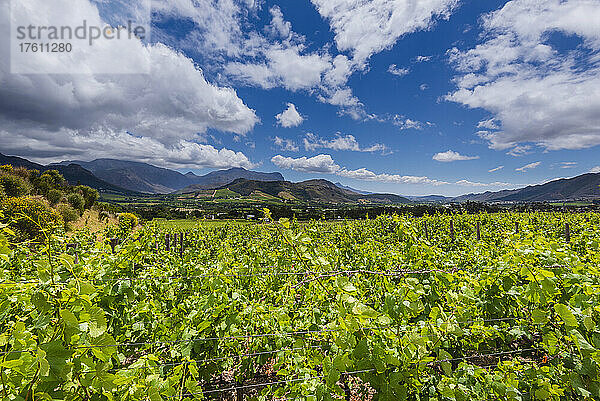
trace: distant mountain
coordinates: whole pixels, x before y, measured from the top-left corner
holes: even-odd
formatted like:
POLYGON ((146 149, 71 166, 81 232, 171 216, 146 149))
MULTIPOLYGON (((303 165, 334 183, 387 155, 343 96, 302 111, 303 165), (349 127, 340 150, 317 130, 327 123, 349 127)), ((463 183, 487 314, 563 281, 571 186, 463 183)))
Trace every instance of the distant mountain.
POLYGON ((339 188, 350 191, 355 193, 360 194, 366 195, 373 194, 373 192, 371 192, 360 190, 347 186, 344 185, 338 182, 334 184, 339 188))
POLYGON ((533 202, 554 201, 583 200, 600 199, 600 173, 589 173, 572 178, 555 180, 541 185, 528 186, 524 188, 513 190, 507 190, 496 192, 487 192, 480 194, 470 194, 454 198, 453 201, 458 202, 470 201, 489 202, 533 202))
POLYGON ((14 156, 7 156, 0 153, 0 165, 10 164, 16 167, 24 167, 28 169, 35 169, 40 171, 55 170, 59 171, 70 185, 85 185, 101 191, 108 191, 120 193, 130 193, 132 192, 118 186, 114 185, 96 177, 93 173, 77 164, 59 165, 52 164, 47 166, 32 162, 26 159, 14 156))
POLYGON ((209 189, 215 189, 231 183, 240 178, 257 181, 284 181, 283 175, 277 172, 269 173, 250 171, 243 168, 233 168, 226 170, 214 171, 202 176, 193 178, 197 183, 188 186, 176 192, 179 193, 189 193, 209 189))
POLYGON ((430 195, 428 196, 407 196, 407 198, 415 202, 436 203, 442 203, 452 201, 453 199, 452 197, 448 197, 439 195, 430 195))
POLYGON ((176 171, 158 167, 145 163, 139 162, 125 161, 113 159, 97 159, 90 162, 80 161, 64 161, 58 164, 62 165, 75 163, 90 171, 99 178, 112 184, 131 190, 144 193, 169 193, 189 185, 194 177, 184 175, 176 171))
POLYGON ((358 202, 373 203, 411 203, 405 198, 391 194, 374 194, 364 195, 340 188, 336 185, 326 180, 312 180, 296 183, 285 181, 264 181, 248 180, 242 178, 235 181, 220 188, 221 189, 228 189, 243 196, 249 196, 255 193, 264 193, 281 199, 325 203, 354 203, 358 202))
POLYGON ((66 161, 59 164, 67 164, 74 163, 78 164, 94 173, 98 177, 115 185, 135 191, 145 193, 158 193, 163 194, 175 192, 186 188, 186 192, 192 192, 202 189, 213 189, 229 183, 238 178, 243 178, 259 180, 283 180, 283 176, 279 173, 262 173, 246 170, 242 168, 232 168, 227 170, 215 171, 203 176, 198 176, 190 172, 185 174, 169 169, 157 167, 147 163, 126 161, 111 159, 98 159, 90 162, 78 161, 66 161), (194 186, 188 190, 189 186, 194 186))

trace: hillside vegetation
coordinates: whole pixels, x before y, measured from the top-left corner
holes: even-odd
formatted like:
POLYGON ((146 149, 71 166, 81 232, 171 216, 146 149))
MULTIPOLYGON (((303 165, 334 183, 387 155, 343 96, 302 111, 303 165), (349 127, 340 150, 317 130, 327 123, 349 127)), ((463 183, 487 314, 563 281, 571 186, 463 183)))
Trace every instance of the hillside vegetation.
POLYGON ((69 185, 61 174, 55 170, 49 170, 42 172, 21 167, 14 167, 10 165, 0 166, 0 209, 2 220, 12 228, 19 239, 39 239, 44 236, 50 231, 60 226, 65 229, 69 229, 69 224, 79 219, 85 211, 91 209, 98 198, 98 192, 90 187, 82 185, 69 185))

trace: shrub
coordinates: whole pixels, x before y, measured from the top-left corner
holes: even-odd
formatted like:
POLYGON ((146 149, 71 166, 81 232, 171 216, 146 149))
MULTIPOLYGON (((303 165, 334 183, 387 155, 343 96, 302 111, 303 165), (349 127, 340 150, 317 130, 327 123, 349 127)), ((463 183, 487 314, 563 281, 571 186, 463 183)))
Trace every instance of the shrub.
POLYGON ((11 197, 6 199, 0 204, 0 208, 4 213, 5 217, 9 222, 12 228, 24 239, 42 239, 44 236, 44 231, 51 231, 58 227, 63 225, 62 218, 57 211, 50 207, 47 201, 40 197, 35 197, 28 196, 24 197, 11 197))
POLYGON ((63 203, 56 205, 56 209, 61 216, 63 220, 65 225, 65 229, 67 228, 68 224, 69 223, 75 221, 79 218, 79 214, 77 210, 72 207, 71 205, 63 203))
POLYGON ((84 198, 81 194, 77 193, 72 193, 67 196, 67 200, 70 205, 74 208, 79 211, 80 214, 82 214, 84 210, 85 203, 85 199, 84 198))
POLYGON ((60 202, 63 196, 63 194, 60 190, 54 189, 52 189, 48 191, 47 198, 51 205, 55 205, 60 202))
POLYGON ((131 213, 123 213, 118 216, 119 226, 120 229, 125 232, 129 232, 130 231, 138 225, 139 221, 136 215, 135 215, 131 213))
POLYGON ((29 194, 31 190, 31 186, 27 180, 21 177, 10 173, 2 172, 0 175, 0 187, 2 187, 6 195, 10 197, 19 197, 24 196, 29 194))
POLYGON ((59 189, 65 185, 65 181, 62 175, 56 170, 48 170, 36 179, 34 183, 36 188, 44 195, 48 193, 52 189, 59 189))
POLYGON ((81 185, 80 185, 75 188, 83 195, 85 202, 84 208, 86 209, 90 209, 95 203, 99 196, 99 195, 98 191, 94 189, 87 186, 81 185))

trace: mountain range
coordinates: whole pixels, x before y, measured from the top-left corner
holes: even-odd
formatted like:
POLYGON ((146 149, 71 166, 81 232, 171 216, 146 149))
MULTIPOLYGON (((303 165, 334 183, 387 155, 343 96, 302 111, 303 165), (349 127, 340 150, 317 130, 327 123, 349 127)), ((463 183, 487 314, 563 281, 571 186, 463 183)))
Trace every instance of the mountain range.
POLYGON ((358 202, 373 203, 411 203, 408 199, 392 194, 359 194, 355 192, 341 188, 327 180, 317 179, 296 183, 285 181, 259 181, 240 178, 218 189, 227 189, 243 196, 249 196, 256 193, 264 193, 285 200, 307 201, 325 203, 354 203, 358 202))
POLYGON ((544 184, 528 186, 524 188, 512 190, 507 190, 496 192, 487 192, 479 194, 472 194, 460 196, 452 199, 455 202, 471 201, 488 202, 534 202, 600 199, 600 173, 588 173, 579 176, 554 180, 544 184))
POLYGON ((54 165, 77 164, 90 171, 99 178, 115 185, 131 190, 144 193, 168 194, 189 187, 186 192, 204 189, 213 189, 231 182, 238 178, 244 178, 256 180, 267 180, 272 181, 285 179, 280 173, 263 173, 246 170, 242 168, 234 168, 209 173, 203 176, 198 176, 191 172, 185 174, 169 169, 157 167, 146 163, 126 161, 111 159, 97 159, 91 162, 77 161, 64 161, 54 165))
POLYGON ((269 173, 251 171, 241 168, 234 168, 216 171, 200 176, 190 172, 183 174, 177 171, 158 167, 146 163, 107 159, 98 159, 90 162, 80 161, 65 161, 45 166, 19 157, 0 154, 0 165, 8 164, 44 171, 52 169, 58 170, 70 184, 81 184, 90 186, 104 192, 114 192, 126 194, 142 194, 192 193, 215 189, 228 189, 245 197, 254 192, 260 192, 284 199, 333 203, 359 202, 392 203, 443 203, 473 201, 484 202, 534 202, 600 199, 600 173, 590 173, 571 178, 558 179, 544 184, 529 186, 520 189, 464 195, 452 198, 436 195, 416 197, 406 197, 390 194, 375 194, 324 180, 310 180, 298 183, 285 181, 283 175, 277 172, 269 173))

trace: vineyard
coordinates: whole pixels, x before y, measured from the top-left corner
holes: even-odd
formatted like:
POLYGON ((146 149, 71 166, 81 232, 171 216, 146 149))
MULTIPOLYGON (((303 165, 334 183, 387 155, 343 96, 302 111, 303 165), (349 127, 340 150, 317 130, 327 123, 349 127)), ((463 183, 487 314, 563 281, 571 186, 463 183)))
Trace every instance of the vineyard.
POLYGON ((117 240, 98 242, 94 236, 81 233, 67 239, 54 232, 38 244, 15 244, 7 227, 0 236, 0 393, 5 400, 289 400, 600 400, 600 216, 596 214, 518 213, 414 217, 401 215, 351 221, 273 222, 267 210, 265 223, 243 225, 201 226, 182 232, 149 225, 138 231, 114 230, 117 240))

